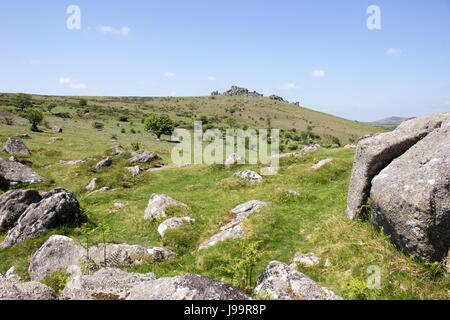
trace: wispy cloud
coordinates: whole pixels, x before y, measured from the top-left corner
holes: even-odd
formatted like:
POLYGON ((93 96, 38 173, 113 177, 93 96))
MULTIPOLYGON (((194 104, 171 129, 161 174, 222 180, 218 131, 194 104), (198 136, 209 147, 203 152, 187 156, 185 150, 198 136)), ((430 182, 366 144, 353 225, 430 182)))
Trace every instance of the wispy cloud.
POLYGON ((96 30, 100 33, 105 34, 115 34, 123 36, 127 36, 130 32, 131 30, 130 28, 126 26, 122 26, 120 29, 116 29, 110 26, 97 26, 96 30))
POLYGON ((286 83, 281 85, 278 87, 282 90, 288 90, 296 88, 296 84, 294 83, 286 83))
POLYGON ((210 81, 215 81, 216 79, 216 77, 214 76, 209 76, 206 78, 210 81))
POLYGON ((402 53, 402 51, 400 49, 390 48, 385 52, 385 56, 386 55, 394 57, 399 57, 402 53))
POLYGON ((174 77, 175 75, 175 73, 171 72, 166 72, 162 75, 165 77, 174 77))
POLYGON ((64 85, 71 89, 86 89, 87 87, 85 84, 80 82, 81 81, 71 79, 69 78, 60 77, 59 80, 59 84, 64 85))
POLYGON ((314 70, 311 74, 312 77, 317 78, 323 78, 325 75, 325 71, 323 70, 314 70))

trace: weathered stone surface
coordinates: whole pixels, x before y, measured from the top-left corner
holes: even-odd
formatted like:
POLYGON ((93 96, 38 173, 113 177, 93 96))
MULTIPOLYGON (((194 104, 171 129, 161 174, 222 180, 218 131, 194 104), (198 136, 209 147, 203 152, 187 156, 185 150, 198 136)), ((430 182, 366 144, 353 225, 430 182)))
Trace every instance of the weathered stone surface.
POLYGON ((158 156, 154 153, 150 151, 146 150, 138 150, 140 151, 132 152, 131 154, 131 158, 128 160, 132 163, 147 163, 152 161, 156 159, 157 157, 158 156))
POLYGON ((25 282, 18 276, 9 270, 6 275, 0 274, 0 300, 58 300, 59 298, 53 289, 49 287, 38 282, 30 281, 32 282, 25 282))
POLYGON ((165 210, 166 206, 182 206, 187 207, 187 205, 179 201, 175 200, 169 196, 165 194, 152 194, 150 198, 146 209, 144 213, 144 219, 157 219, 166 217, 165 210))
POLYGON ((405 121, 395 130, 391 132, 365 136, 360 139, 357 144, 347 200, 346 214, 351 219, 356 219, 367 214, 362 208, 367 202, 370 192, 371 182, 374 177, 393 160, 401 155, 414 145, 433 131, 441 126, 444 120, 450 118, 450 112, 422 118, 418 118, 405 121))
POLYGON ((227 91, 222 94, 225 96, 237 96, 235 95, 242 96, 255 97, 259 97, 263 96, 262 94, 255 92, 257 91, 249 92, 249 90, 245 88, 241 88, 233 85, 230 90, 227 91))
POLYGON ((21 154, 30 156, 29 155, 31 154, 29 150, 24 143, 20 140, 11 137, 9 138, 8 138, 3 148, 3 151, 10 154, 21 154))
POLYGON ((175 217, 166 220, 159 225, 158 228, 158 232, 161 236, 165 236, 164 235, 167 230, 175 229, 180 227, 185 224, 191 224, 195 223, 195 219, 193 219, 189 217, 175 217))
POLYGON ((320 148, 320 145, 318 144, 312 144, 314 145, 310 145, 303 148, 302 151, 305 152, 309 153, 314 152, 320 148))
POLYGON ((241 178, 249 181, 252 183, 259 182, 263 182, 264 180, 259 174, 253 171, 249 170, 247 170, 240 172, 236 172, 235 175, 241 178))
POLYGON ((345 145, 344 148, 349 149, 355 149, 356 147, 356 145, 348 144, 349 145, 345 145))
POLYGON ((236 153, 233 153, 225 160, 224 165, 227 166, 233 165, 236 164, 241 164, 245 163, 245 157, 240 155, 236 153))
POLYGON ((252 213, 260 210, 268 204, 261 201, 256 200, 252 200, 245 203, 239 205, 230 211, 237 216, 229 223, 225 225, 220 228, 220 232, 214 235, 209 239, 205 241, 199 246, 198 251, 212 246, 219 242, 229 239, 235 239, 243 237, 242 221, 246 219, 252 213))
POLYGON ((160 278, 156 280, 143 282, 135 286, 131 289, 127 300, 251 300, 250 296, 226 283, 211 279, 205 276, 194 274, 186 274, 171 278, 160 278))
POLYGON ((112 150, 112 155, 115 156, 119 156, 125 154, 126 152, 116 147, 111 148, 112 150))
POLYGON ((8 158, 9 161, 18 162, 19 162, 17 158, 14 156, 10 156, 12 157, 8 158))
POLYGON ((92 275, 82 275, 79 268, 71 268, 73 269, 71 278, 61 293, 61 299, 80 300, 124 300, 129 294, 131 289, 138 284, 147 281, 156 280, 156 276, 152 273, 142 274, 125 272, 119 269, 111 268, 103 268, 92 275))
POLYGON ((6 160, 0 157, 0 183, 12 185, 23 184, 35 184, 40 183, 46 180, 31 169, 16 161, 6 160))
POLYGON ((271 261, 266 269, 258 276, 258 284, 254 291, 255 294, 261 295, 265 294, 269 295, 271 299, 276 300, 342 300, 342 298, 329 289, 321 286, 303 274, 292 268, 286 264, 278 261, 271 261))
POLYGON ((38 202, 41 200, 41 196, 37 190, 10 190, 0 196, 0 232, 5 232, 14 226, 17 221, 30 204, 38 202))
POLYGON ((107 158, 102 160, 96 164, 95 169, 96 171, 101 170, 102 168, 110 166, 112 164, 113 160, 111 157, 107 157, 107 158))
POLYGON ((276 101, 285 102, 285 100, 281 97, 274 94, 273 94, 269 96, 269 99, 276 100, 276 101))
MULTIPOLYGON (((86 249, 79 244, 75 244, 72 239, 64 236, 54 235, 48 239, 34 255, 30 262, 28 270, 31 279, 37 281, 44 279, 46 275, 50 275, 56 271, 63 270, 69 272, 73 267, 80 268, 82 260, 87 260, 86 253, 86 249)), ((135 266, 147 261, 161 261, 173 258, 177 256, 172 252, 163 248, 155 247, 145 247, 137 245, 119 244, 106 244, 106 265, 110 267, 121 265, 135 266)), ((89 259, 96 267, 105 266, 104 248, 103 244, 89 247, 89 259)))
POLYGON ((133 166, 135 167, 127 167, 126 169, 130 171, 133 177, 135 177, 141 174, 143 171, 142 167, 138 166, 133 166))
POLYGON ((308 266, 313 266, 319 263, 320 263, 320 258, 315 255, 315 254, 311 252, 307 254, 297 253, 296 253, 293 259, 294 264, 295 263, 299 263, 308 266))
POLYGON ((80 209, 79 204, 74 194, 66 191, 60 187, 42 195, 42 200, 36 203, 31 204, 22 214, 14 227, 10 229, 0 247, 6 248, 11 247, 22 241, 37 237, 45 233, 50 229, 66 223, 74 222, 80 217, 80 209))
POLYGON ((68 160, 70 161, 61 160, 56 163, 58 165, 74 165, 81 164, 87 162, 91 160, 96 160, 94 159, 90 159, 86 158, 88 159, 76 160, 68 160))
POLYGON ((86 187, 86 190, 91 191, 93 191, 96 187, 97 178, 93 178, 90 182, 86 187))
POLYGON ((328 158, 323 160, 322 160, 318 162, 309 168, 311 170, 317 170, 324 166, 325 165, 333 161, 333 159, 332 158, 328 158))
POLYGON ((385 233, 406 252, 426 261, 443 260, 447 254, 450 242, 450 112, 448 117, 443 121, 441 127, 430 133, 382 170, 374 177, 370 194, 372 209, 371 217, 375 223, 383 228, 385 233))

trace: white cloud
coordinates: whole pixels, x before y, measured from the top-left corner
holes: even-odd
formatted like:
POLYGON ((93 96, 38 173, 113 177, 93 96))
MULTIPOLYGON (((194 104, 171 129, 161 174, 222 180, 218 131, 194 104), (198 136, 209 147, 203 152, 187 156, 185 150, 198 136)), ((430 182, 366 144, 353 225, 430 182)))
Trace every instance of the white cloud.
POLYGON ((400 49, 390 48, 385 52, 386 55, 395 57, 399 57, 402 53, 402 51, 400 49))
POLYGON ((126 36, 130 33, 131 29, 128 27, 124 26, 119 29, 116 29, 110 26, 99 26, 95 29, 100 33, 105 34, 116 34, 124 36, 126 36))
POLYGON ((162 75, 165 77, 174 77, 175 75, 175 73, 171 72, 166 72, 162 75))
POLYGON ((216 77, 212 76, 208 76, 207 80, 208 79, 210 81, 215 81, 216 79, 216 77))
POLYGON ((294 83, 286 83, 281 85, 278 87, 282 90, 288 90, 296 88, 296 84, 294 83))
POLYGON ((86 85, 77 80, 75 80, 68 78, 60 77, 59 79, 59 83, 62 85, 66 85, 68 88, 73 89, 86 89, 87 87, 86 85))
POLYGON ((312 77, 317 78, 321 78, 325 76, 325 71, 323 70, 315 70, 311 73, 312 77))

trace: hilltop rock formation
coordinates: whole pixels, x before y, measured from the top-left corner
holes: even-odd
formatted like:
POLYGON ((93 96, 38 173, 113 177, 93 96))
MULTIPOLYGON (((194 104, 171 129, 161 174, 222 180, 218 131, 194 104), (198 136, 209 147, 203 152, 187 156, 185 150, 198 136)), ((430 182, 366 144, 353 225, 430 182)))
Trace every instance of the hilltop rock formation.
POLYGON ((166 217, 165 210, 166 206, 182 206, 187 207, 187 205, 183 203, 172 198, 165 194, 152 194, 149 200, 148 205, 144 213, 144 219, 157 219, 166 217))
POLYGON ((3 148, 3 151, 10 154, 21 154, 25 155, 30 156, 31 154, 29 150, 24 143, 20 140, 11 137, 9 138, 8 138, 3 148))
POLYGON ((272 261, 264 271, 258 277, 257 287, 254 289, 254 293, 259 295, 266 294, 273 300, 342 300, 342 298, 329 289, 321 286, 303 274, 284 263, 277 261, 272 261))
POLYGON ((60 187, 42 195, 42 199, 38 202, 30 204, 22 214, 13 228, 9 230, 5 238, 0 247, 5 248, 11 247, 25 240, 35 238, 45 233, 50 229, 66 223, 74 222, 80 217, 80 209, 79 204, 74 194, 66 191, 60 187))
POLYGON ((232 86, 231 89, 223 93, 224 96, 240 96, 255 97, 259 97, 263 96, 262 94, 258 93, 255 91, 251 92, 247 89, 245 88, 241 88, 236 86, 232 86))
POLYGON ((370 216, 374 223, 384 228, 384 232, 391 236, 392 240, 406 252, 424 260, 442 260, 447 253, 450 241, 450 205, 448 201, 450 180, 450 112, 419 118, 405 121, 394 131, 361 138, 357 145, 347 201, 346 215, 352 219, 370 216), (370 195, 372 210, 368 213, 366 203, 370 195))

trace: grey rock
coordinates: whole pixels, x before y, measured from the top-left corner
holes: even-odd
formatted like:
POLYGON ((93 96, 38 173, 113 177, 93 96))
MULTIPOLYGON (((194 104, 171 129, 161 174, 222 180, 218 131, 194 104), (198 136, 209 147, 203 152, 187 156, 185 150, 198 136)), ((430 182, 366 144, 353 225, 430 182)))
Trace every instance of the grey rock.
POLYGON ((62 133, 63 131, 63 129, 59 127, 55 126, 51 129, 55 132, 58 133, 62 133))
POLYGON ((302 149, 303 152, 305 152, 309 153, 314 152, 320 148, 320 145, 318 144, 314 144, 307 146, 302 149))
POLYGON ((51 136, 50 141, 61 141, 64 139, 60 137, 52 137, 51 136))
POLYGON ((230 239, 237 239, 242 238, 244 233, 243 232, 242 226, 243 225, 239 224, 235 226, 221 231, 202 243, 200 245, 197 251, 208 248, 215 245, 219 242, 221 242, 230 239))
POLYGON ((325 165, 333 161, 333 159, 332 158, 328 158, 323 160, 322 160, 318 162, 309 168, 311 170, 317 170, 324 166, 325 165))
POLYGON ((150 151, 146 150, 138 150, 140 151, 132 152, 131 154, 131 158, 128 160, 132 163, 147 163, 152 161, 156 159, 157 157, 158 156, 154 153, 150 151))
POLYGON ((342 300, 342 298, 329 289, 321 286, 302 273, 301 273, 284 263, 277 261, 271 261, 268 266, 259 276, 257 286, 254 290, 254 293, 260 295, 267 295, 274 300, 342 300))
POLYGON ((447 254, 450 242, 450 112, 448 117, 444 120, 440 128, 430 133, 382 170, 373 178, 370 195, 372 207, 371 218, 377 225, 383 227, 385 233, 391 236, 392 240, 406 252, 426 261, 441 261, 447 254))
POLYGON ((96 164, 95 169, 96 171, 101 170, 102 168, 111 166, 113 159, 111 157, 107 157, 107 158, 102 160, 96 164))
POLYGON ((66 191, 60 187, 42 195, 42 199, 36 203, 32 203, 22 214, 14 227, 10 229, 0 247, 5 248, 11 247, 22 241, 35 238, 45 233, 50 229, 68 223, 76 221, 80 216, 80 209, 79 204, 74 194, 66 191))
POLYGON ((4 184, 14 185, 21 184, 35 184, 40 183, 45 181, 45 179, 29 168, 20 163, 15 161, 11 161, 0 158, 0 182, 4 184))
POLYGON ((119 269, 111 268, 103 268, 91 275, 82 275, 79 269, 73 268, 72 276, 66 286, 61 293, 61 299, 70 300, 123 300, 130 294, 130 290, 136 285, 146 281, 156 280, 156 276, 152 273, 142 274, 125 272, 119 269))
POLYGON ((370 194, 371 182, 374 177, 393 160, 400 156, 419 141, 436 129, 440 127, 445 119, 450 117, 450 112, 422 118, 418 118, 405 121, 392 132, 364 136, 358 140, 347 199, 346 215, 351 219, 355 219, 366 216, 369 213, 362 209, 366 204, 370 194))
POLYGON ((158 232, 161 236, 165 236, 164 235, 167 230, 170 230, 178 228, 184 225, 185 224, 191 224, 195 223, 195 219, 193 219, 189 217, 175 217, 166 220, 159 225, 158 228, 158 232))
POLYGON ((3 151, 10 154, 21 154, 29 156, 31 154, 29 150, 24 143, 20 140, 11 137, 9 138, 8 138, 3 148, 3 151))
POLYGON ((274 95, 269 96, 269 99, 282 102, 286 102, 285 101, 282 97, 272 94, 274 95))
POLYGON ((17 158, 14 156, 10 156, 12 157, 8 158, 9 161, 18 162, 19 162, 17 158))
POLYGON ((31 137, 27 134, 16 134, 15 136, 16 138, 25 139, 30 139, 31 137))
POLYGON ((187 207, 187 205, 179 201, 175 200, 169 196, 165 194, 152 194, 150 198, 146 209, 144 213, 144 219, 157 219, 166 217, 165 210, 166 206, 182 206, 187 207))
POLYGON ((227 166, 233 165, 236 164, 241 164, 245 163, 245 157, 240 155, 236 153, 233 153, 225 160, 224 165, 227 166))
POLYGON ((259 97, 263 96, 262 94, 258 93, 255 91, 251 92, 247 89, 245 88, 241 88, 233 85, 230 90, 227 91, 222 94, 225 96, 240 96, 255 97, 259 97))
POLYGON ((6 275, 4 276, 0 274, 0 300, 58 300, 59 298, 53 289, 45 285, 38 282, 30 281, 32 282, 25 282, 18 276, 8 271, 6 275))
POLYGON ((350 144, 346 145, 343 147, 346 149, 355 149, 356 147, 356 145, 350 144))
MULTIPOLYGON (((94 266, 101 267, 105 266, 104 252, 105 248, 102 244, 90 247, 88 258, 86 255, 86 249, 80 245, 75 243, 72 239, 64 236, 54 235, 48 239, 34 255, 30 261, 28 271, 31 279, 37 281, 44 279, 46 275, 50 275, 56 271, 65 271, 70 273, 74 270, 80 268, 83 261, 89 260, 94 266)), ((108 267, 121 266, 135 266, 146 262, 155 261, 159 262, 176 257, 175 253, 160 247, 145 247, 137 245, 119 244, 106 244, 106 264, 108 267)))
POLYGON ((116 147, 111 148, 112 150, 113 157, 114 156, 119 156, 125 154, 126 152, 116 147))
MULTIPOLYGON (((103 187, 99 189, 92 192, 87 195, 88 196, 99 193, 105 192, 110 190, 110 188, 108 187, 103 187)), ((112 189, 115 190, 117 189, 112 189)))
POLYGON ((160 278, 156 280, 148 281, 138 284, 131 289, 127 300, 251 300, 250 296, 226 283, 211 279, 203 275, 191 274, 186 274, 171 278, 160 278))
POLYGON ((138 166, 133 166, 135 167, 127 167, 126 169, 130 171, 133 177, 135 177, 141 174, 143 171, 142 167, 138 166))
POLYGON ((37 190, 10 190, 0 196, 0 232, 5 232, 14 226, 17 221, 30 204, 38 202, 41 200, 41 196, 37 190))
POLYGON ((90 182, 86 187, 85 189, 89 191, 93 191, 96 187, 97 178, 93 178, 90 182))
POLYGON ((293 262, 302 264, 306 266, 313 266, 319 263, 320 263, 320 258, 315 255, 315 254, 311 252, 307 254, 303 254, 298 252, 299 253, 296 253, 293 259, 293 262))
POLYGON ((252 183, 259 182, 263 182, 264 180, 259 174, 253 171, 249 170, 247 170, 240 172, 236 172, 235 175, 241 178, 249 181, 252 183))
POLYGON ((70 161, 61 160, 56 163, 58 165, 75 165, 84 163, 89 161, 93 159, 83 159, 81 160, 68 160, 70 161))

